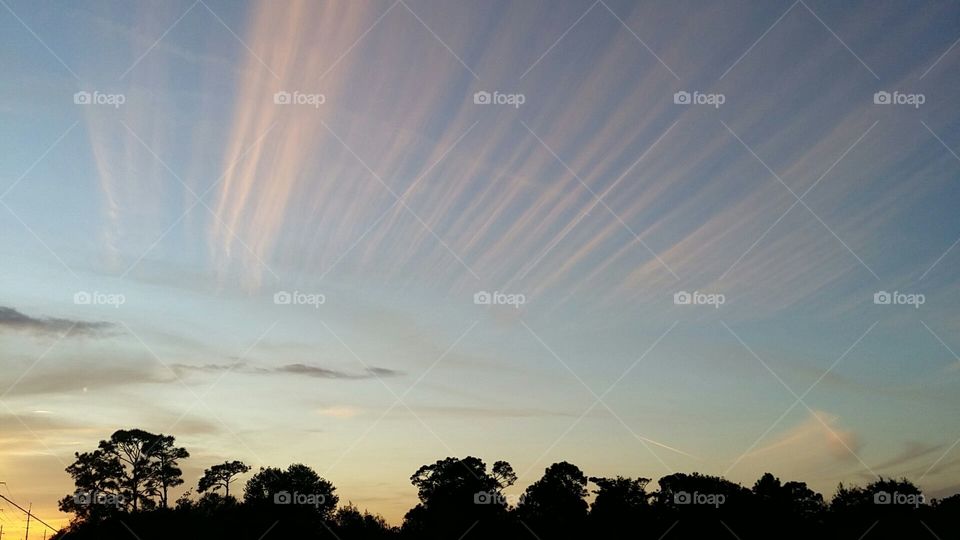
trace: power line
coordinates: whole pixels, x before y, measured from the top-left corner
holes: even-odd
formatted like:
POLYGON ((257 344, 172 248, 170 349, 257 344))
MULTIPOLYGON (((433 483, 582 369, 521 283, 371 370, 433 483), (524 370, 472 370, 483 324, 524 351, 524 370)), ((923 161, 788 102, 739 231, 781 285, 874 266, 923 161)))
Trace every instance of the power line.
POLYGON ((16 503, 0 493, 0 498, 1 498, 14 506, 18 509, 27 514, 28 518, 32 519, 39 522, 55 532, 57 532, 60 530, 48 524, 34 515, 33 515, 31 511, 25 509, 16 503))

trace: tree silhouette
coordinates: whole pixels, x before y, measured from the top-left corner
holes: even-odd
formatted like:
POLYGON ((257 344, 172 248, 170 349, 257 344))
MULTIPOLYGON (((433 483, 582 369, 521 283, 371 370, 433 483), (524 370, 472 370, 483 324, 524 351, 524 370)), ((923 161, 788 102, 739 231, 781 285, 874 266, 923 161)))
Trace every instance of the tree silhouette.
POLYGON ((424 540, 466 538, 565 540, 569 538, 636 538, 676 540, 735 537, 741 540, 853 539, 960 538, 960 494, 927 502, 918 487, 905 479, 880 478, 862 487, 840 485, 829 504, 803 482, 782 481, 771 473, 764 474, 749 489, 718 476, 676 473, 659 478, 657 491, 649 491, 649 478, 589 477, 569 462, 552 463, 540 478, 528 486, 515 510, 508 505, 502 492, 518 479, 509 463, 497 460, 490 470, 479 457, 448 458, 420 467, 410 478, 420 502, 405 515, 402 528, 391 527, 380 517, 350 504, 339 508, 334 486, 305 464, 262 468, 246 482, 243 500, 237 502, 228 489, 237 476, 251 469, 240 461, 227 461, 206 469, 198 484, 199 500, 183 493, 172 510, 164 508, 167 488, 177 485, 182 476, 177 462, 190 454, 174 445, 174 438, 134 429, 117 431, 92 452, 75 453, 75 462, 66 468, 77 489, 60 501, 60 509, 76 514, 69 527, 53 536, 53 540, 129 540, 131 531, 141 540, 167 540, 171 538, 201 538, 205 540, 262 540, 266 537, 324 540, 424 540), (592 504, 586 502, 588 480, 595 486, 592 504))
POLYGON ((927 523, 932 521, 931 509, 919 489, 912 483, 904 478, 899 480, 879 478, 863 487, 853 486, 848 488, 841 483, 830 504, 829 528, 841 534, 851 534, 859 529, 864 530, 876 522, 883 520, 883 530, 871 533, 871 536, 908 537, 922 533, 919 522, 927 523))
POLYGON ((100 440, 97 451, 75 455, 76 461, 65 470, 73 477, 77 492, 59 502, 62 510, 74 513, 79 518, 110 513, 120 507, 133 511, 156 507, 158 497, 161 507, 167 508, 168 488, 183 484, 182 473, 177 462, 190 456, 184 448, 177 447, 173 436, 158 435, 139 429, 115 431, 108 440, 100 440), (109 500, 102 499, 102 495, 112 496, 109 500), (90 500, 84 498, 85 493, 90 500))
POLYGON ((492 476, 497 483, 498 490, 502 490, 513 485, 517 481, 517 476, 512 467, 507 461, 496 461, 492 467, 492 476))
POLYGON ((788 482, 782 485, 781 480, 770 473, 765 473, 753 486, 752 491, 757 499, 757 504, 768 512, 772 512, 785 518, 789 516, 807 519, 818 519, 826 507, 822 495, 811 490, 802 482, 788 482))
POLYGON ((123 473, 123 466, 115 455, 99 450, 75 454, 76 461, 65 469, 73 479, 76 488, 75 492, 64 497, 59 503, 59 509, 64 512, 75 514, 75 519, 94 521, 104 519, 119 510, 119 505, 92 504, 106 496, 113 496, 122 505, 122 497, 120 483, 123 473))
POLYGON ((330 518, 339 500, 338 496, 334 494, 335 488, 333 484, 319 476, 314 470, 304 464, 292 464, 285 471, 278 468, 262 468, 246 482, 244 501, 253 504, 270 504, 308 510, 323 520, 330 518))
POLYGON ((515 479, 515 474, 508 463, 501 461, 495 462, 493 474, 489 474, 485 463, 477 457, 455 458, 450 457, 421 467, 411 476, 411 482, 417 489, 420 502, 405 515, 403 528, 406 534, 426 538, 458 538, 469 530, 481 536, 486 531, 494 528, 507 517, 507 503, 501 495, 501 489, 510 485, 515 479))
POLYGON ((242 462, 235 460, 212 466, 204 471, 204 474, 198 482, 198 493, 202 493, 208 490, 216 491, 223 487, 225 499, 230 497, 230 484, 233 480, 235 476, 248 472, 251 468, 242 462))
POLYGON ((178 460, 188 458, 189 454, 185 448, 174 446, 175 440, 173 436, 166 436, 161 434, 155 437, 151 446, 147 450, 151 458, 155 460, 155 473, 160 489, 160 505, 163 509, 168 507, 168 489, 183 484, 182 471, 178 465, 178 460))
POLYGON ((591 527, 604 537, 612 536, 616 531, 622 531, 643 521, 649 513, 649 495, 645 490, 651 479, 641 478, 634 479, 618 476, 614 478, 590 477, 590 482, 596 484, 597 488, 594 492, 595 498, 590 508, 590 516, 591 527))
POLYGON ((351 502, 335 511, 334 520, 338 529, 337 537, 375 540, 386 539, 395 535, 396 531, 386 523, 384 519, 378 515, 374 515, 366 511, 362 512, 351 502))
POLYGON ((517 513, 523 523, 532 528, 535 534, 544 534, 552 536, 560 531, 574 534, 581 530, 586 519, 588 506, 585 500, 587 493, 587 477, 578 467, 567 462, 551 464, 546 470, 542 478, 529 486, 522 497, 517 508, 517 513))
POLYGON ((99 442, 99 447, 104 453, 117 459, 123 466, 123 473, 119 479, 119 483, 122 487, 124 497, 134 512, 141 508, 151 508, 156 504, 151 497, 157 493, 158 483, 157 469, 151 462, 150 453, 157 441, 157 435, 138 429, 118 430, 112 434, 109 440, 99 442))

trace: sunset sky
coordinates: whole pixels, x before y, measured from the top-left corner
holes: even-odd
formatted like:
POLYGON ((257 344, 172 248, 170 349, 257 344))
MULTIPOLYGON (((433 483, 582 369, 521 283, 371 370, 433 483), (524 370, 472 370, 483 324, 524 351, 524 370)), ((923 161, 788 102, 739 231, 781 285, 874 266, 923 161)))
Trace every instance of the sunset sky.
MULTIPOLYGON (((305 462, 337 486, 339 496, 397 523, 417 499, 408 477, 420 466, 450 455, 510 461, 521 478, 509 492, 519 493, 555 461, 570 460, 589 475, 659 476, 696 470, 750 485, 765 471, 806 483, 829 498, 839 481, 865 484, 877 476, 906 476, 932 497, 960 491, 960 105, 960 5, 948 2, 704 1, 548 0, 453 2, 445 0, 96 2, 0 0, 0 483, 0 491, 55 526, 68 522, 55 503, 73 488, 64 466, 121 427, 173 434, 192 454, 183 464, 186 489, 212 464, 238 458, 255 468, 305 462), (697 291, 721 305, 676 304, 675 293, 697 291), (492 306, 474 303, 481 292, 499 292, 492 306), (881 291, 898 292, 890 304, 874 303, 881 291)), ((0 520, 12 535, 22 526, 21 514, 3 502, 0 520)))

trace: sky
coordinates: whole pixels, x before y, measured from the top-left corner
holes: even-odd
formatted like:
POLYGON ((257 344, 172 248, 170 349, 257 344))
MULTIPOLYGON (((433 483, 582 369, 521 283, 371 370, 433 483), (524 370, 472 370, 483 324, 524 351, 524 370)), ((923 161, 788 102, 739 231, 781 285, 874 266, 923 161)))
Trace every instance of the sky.
MULTIPOLYGON (((960 6, 949 2, 702 1, 636 2, 609 0, 449 2, 444 0, 87 2, 0 0, 0 363, 0 491, 55 526, 68 522, 55 503, 73 488, 63 467, 117 429, 136 427, 175 435, 192 456, 182 464, 187 488, 212 464, 239 458, 255 468, 305 462, 337 486, 339 497, 398 522, 417 499, 408 477, 420 466, 451 455, 512 462, 520 492, 554 461, 573 461, 589 475, 661 477, 677 471, 717 474, 749 486, 765 471, 806 483, 829 498, 838 482, 865 484, 880 475, 909 478, 931 498, 960 491, 960 309, 960 106, 960 6)), ((22 524, 18 511, 3 506, 2 522, 12 535, 22 524)))

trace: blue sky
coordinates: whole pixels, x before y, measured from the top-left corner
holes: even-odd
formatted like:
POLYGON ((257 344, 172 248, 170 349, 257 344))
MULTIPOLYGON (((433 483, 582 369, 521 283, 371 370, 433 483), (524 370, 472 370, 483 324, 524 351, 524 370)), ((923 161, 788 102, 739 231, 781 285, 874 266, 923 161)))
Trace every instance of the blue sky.
POLYGON ((764 471, 807 482, 829 496, 838 481, 865 483, 877 474, 909 477, 934 496, 960 486, 958 315, 960 124, 957 104, 960 7, 949 3, 703 2, 313 2, 3 2, 0 11, 0 141, 0 199, 4 425, 0 473, 18 499, 31 500, 54 522, 56 499, 71 488, 63 464, 120 426, 174 433, 190 450, 188 482, 213 462, 239 458, 255 466, 305 461, 334 482, 341 496, 397 522, 416 497, 406 479, 418 466, 450 454, 512 461, 525 487, 552 461, 570 460, 592 475, 658 476, 693 469, 750 484, 764 471), (879 291, 923 294, 922 306, 875 304, 879 291), (523 305, 476 305, 479 290, 523 295, 523 305), (723 305, 677 305, 675 292, 723 295, 723 305), (320 305, 276 304, 274 294, 293 291, 324 297, 320 305), (122 306, 75 303, 77 292, 122 295, 122 306), (474 103, 475 92, 523 96, 521 106, 474 103), (75 92, 123 97, 120 105, 74 103, 75 92), (721 105, 675 103, 677 92, 710 96, 721 105), (888 92, 923 104, 875 103, 876 92, 888 92), (276 103, 278 91, 301 103, 276 103))

